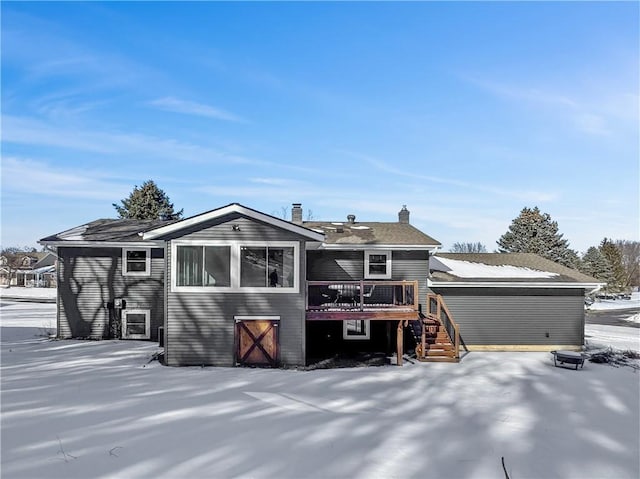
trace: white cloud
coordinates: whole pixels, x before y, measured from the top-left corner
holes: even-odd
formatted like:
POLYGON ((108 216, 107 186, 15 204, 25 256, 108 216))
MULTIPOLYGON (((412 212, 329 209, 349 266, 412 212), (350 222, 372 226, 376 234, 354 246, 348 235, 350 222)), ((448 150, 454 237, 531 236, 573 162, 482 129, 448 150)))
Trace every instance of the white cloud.
POLYGON ((382 160, 363 154, 340 150, 341 153, 359 159, 384 172, 399 176, 432 182, 452 186, 464 190, 469 190, 492 194, 498 196, 503 196, 523 201, 540 203, 552 201, 557 198, 557 194, 552 192, 519 190, 514 190, 488 185, 429 175, 416 174, 415 172, 408 172, 392 166, 382 160))
POLYGON ((285 178, 259 177, 254 177, 247 180, 252 183, 267 185, 278 186, 283 186, 300 184, 301 182, 297 180, 293 180, 285 178))
POLYGON ((589 113, 582 113, 574 115, 573 119, 575 123, 582 131, 595 135, 609 136, 611 133, 610 129, 606 125, 606 121, 603 117, 589 113))
POLYGON ((575 129, 592 136, 610 136, 617 125, 621 122, 632 122, 637 128, 638 116, 638 93, 628 93, 618 87, 599 86, 588 91, 573 91, 569 94, 542 88, 523 86, 516 86, 494 81, 481 80, 476 78, 466 78, 473 84, 499 97, 514 101, 541 110, 550 110, 552 114, 558 117, 567 119, 575 129))
POLYGON ((26 144, 32 146, 48 146, 106 154, 127 155, 138 154, 147 155, 156 159, 160 158, 198 163, 214 163, 268 165, 269 163, 223 152, 213 148, 180 141, 132 133, 93 131, 82 130, 75 128, 67 128, 28 118, 2 115, 3 133, 3 143, 26 144))
POLYGON ((148 104, 161 110, 191 115, 200 116, 222 120, 236 122, 246 122, 243 118, 227 111, 208 105, 179 99, 172 97, 164 97, 149 102, 148 104))
POLYGON ((124 197, 130 192, 131 186, 122 184, 122 182, 107 173, 96 170, 83 169, 79 174, 77 169, 72 170, 52 167, 45 162, 15 157, 4 157, 2 166, 3 195, 27 195, 31 197, 46 196, 102 200, 112 201, 118 198, 124 197))

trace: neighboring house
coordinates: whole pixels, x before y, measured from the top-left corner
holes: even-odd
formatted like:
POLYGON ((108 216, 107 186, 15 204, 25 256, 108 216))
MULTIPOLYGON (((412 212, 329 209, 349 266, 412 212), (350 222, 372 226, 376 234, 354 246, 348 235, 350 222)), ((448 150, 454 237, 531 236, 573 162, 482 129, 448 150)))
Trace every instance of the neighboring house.
POLYGON ((578 347, 584 345, 584 295, 603 285, 596 279, 531 253, 439 253, 430 260, 431 273, 428 284, 432 291, 441 295, 460 328, 461 336, 470 350, 533 350, 578 347))
MULTIPOLYGON (((373 351, 391 354, 396 349, 401 360, 404 342, 413 340, 421 359, 457 359, 458 329, 440 298, 428 290, 429 258, 441 244, 409 224, 409 211, 403 206, 396 222, 358 222, 352 214, 344 221, 324 222, 302 221, 302 207, 294 203, 290 222, 235 203, 188 218, 176 221, 99 220, 43 239, 39 243, 58 249, 58 337, 63 338, 123 338, 159 340, 164 346, 164 361, 169 365, 299 365, 340 352, 373 351), (433 357, 441 348, 442 358, 433 357)), ((583 337, 571 334, 564 345, 581 346, 583 337)), ((463 312, 462 337, 473 330, 463 312)), ((449 293, 448 285, 433 284, 432 291, 449 293)), ((564 311, 544 313, 562 323, 564 311)), ((588 283, 573 280, 575 294, 588 283)), ((548 344, 522 341, 517 337, 512 343, 508 344, 548 344)))
POLYGON ((9 259, 5 256, 0 256, 0 284, 7 285, 28 287, 33 286, 38 286, 55 287, 55 272, 56 256, 50 252, 31 252, 27 253, 22 253, 17 262, 13 264, 13 267, 9 267, 9 259))

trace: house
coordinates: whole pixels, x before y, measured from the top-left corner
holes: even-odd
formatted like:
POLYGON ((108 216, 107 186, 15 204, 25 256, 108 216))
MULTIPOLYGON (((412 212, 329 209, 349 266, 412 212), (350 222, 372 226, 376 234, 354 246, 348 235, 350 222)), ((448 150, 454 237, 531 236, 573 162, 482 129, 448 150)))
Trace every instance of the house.
MULTIPOLYGON (((303 221, 302 206, 294 203, 290 222, 235 203, 181 220, 99 220, 42 239, 40 243, 58 250, 58 337, 63 338, 102 338, 147 339, 160 342, 163 346, 166 365, 239 365, 294 366, 339 352, 362 351, 396 352, 400 364, 405 345, 416 349, 419 360, 458 360, 459 345, 476 325, 463 312, 471 300, 457 291, 464 286, 454 267, 430 266, 440 243, 411 225, 408 208, 402 207, 395 222, 360 222, 351 214, 342 222, 303 221), (451 297, 456 308, 448 309, 444 299, 451 297), (464 318, 461 326, 455 322, 458 313, 464 318)), ((588 282, 562 275, 561 288, 548 284, 545 290, 578 293, 588 282)), ((568 335, 566 346, 581 346, 582 337, 568 335)), ((500 290, 509 294, 522 290, 517 280, 511 287, 500 290)), ((464 289, 477 297, 488 290, 464 289)), ((566 319, 553 311, 545 313, 562 322, 566 319)), ((537 344, 514 337, 515 344, 537 344)), ((572 312, 572 322, 580 321, 578 310, 572 312)), ((443 256, 438 261, 450 261, 443 256)))
POLYGON ((55 273, 56 257, 53 253, 45 251, 39 252, 33 252, 21 252, 13 254, 9 257, 5 255, 0 256, 0 285, 27 286, 25 287, 38 286, 55 287, 55 273))

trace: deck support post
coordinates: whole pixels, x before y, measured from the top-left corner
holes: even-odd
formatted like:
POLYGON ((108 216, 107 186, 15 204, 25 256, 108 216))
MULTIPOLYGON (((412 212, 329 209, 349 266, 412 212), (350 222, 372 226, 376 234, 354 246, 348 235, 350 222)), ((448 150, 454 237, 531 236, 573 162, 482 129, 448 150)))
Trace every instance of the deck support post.
POLYGON ((397 365, 402 367, 403 363, 403 337, 404 333, 403 328, 403 320, 399 320, 397 328, 397 365))
POLYGON ((421 323, 422 327, 421 338, 421 357, 426 357, 426 325, 423 318, 422 318, 421 323))

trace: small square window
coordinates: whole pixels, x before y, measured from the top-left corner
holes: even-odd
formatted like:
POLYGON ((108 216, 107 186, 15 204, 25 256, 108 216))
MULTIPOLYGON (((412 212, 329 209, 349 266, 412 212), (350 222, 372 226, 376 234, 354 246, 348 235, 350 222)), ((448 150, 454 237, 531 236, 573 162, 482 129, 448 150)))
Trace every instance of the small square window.
POLYGON ((370 339, 370 320, 344 320, 343 323, 343 339, 348 340, 366 340, 370 339))
POLYGON ((365 279, 389 279, 392 277, 391 270, 391 251, 365 251, 365 268, 364 275, 365 279))
POLYGON ((125 249, 123 251, 123 264, 122 268, 124 276, 149 276, 151 272, 150 269, 151 266, 150 249, 125 249))
POLYGON ((122 311, 122 339, 150 339, 150 310, 133 309, 129 310, 126 309, 122 311))

